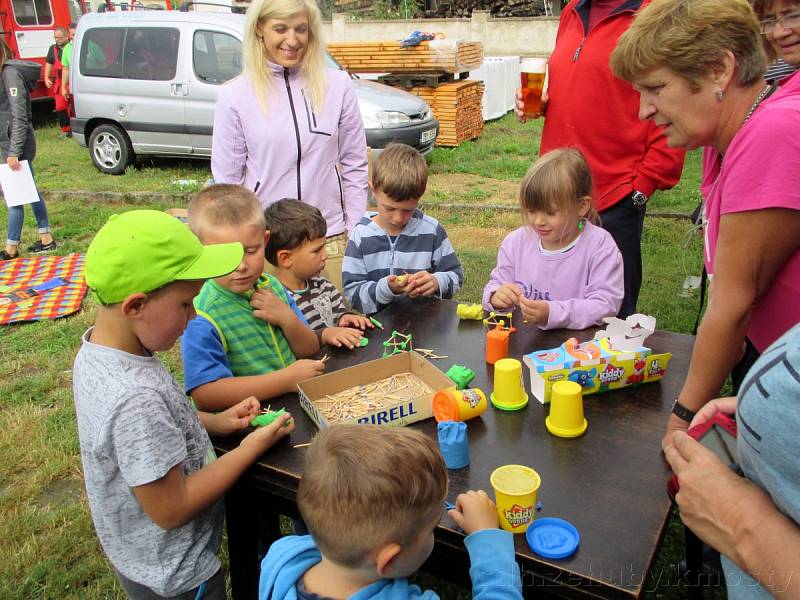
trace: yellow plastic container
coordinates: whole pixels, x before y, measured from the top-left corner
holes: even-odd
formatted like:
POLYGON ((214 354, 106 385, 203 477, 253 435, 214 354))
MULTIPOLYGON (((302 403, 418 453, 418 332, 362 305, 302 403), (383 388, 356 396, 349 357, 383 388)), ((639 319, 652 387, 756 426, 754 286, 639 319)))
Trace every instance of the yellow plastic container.
POLYGON ((545 422, 548 431, 557 436, 567 438, 578 437, 586 431, 588 424, 584 417, 582 389, 578 383, 570 381, 560 381, 553 384, 551 392, 550 413, 545 422))
POLYGON ((496 505, 501 528, 512 533, 524 533, 535 518, 537 493, 541 483, 540 475, 531 468, 520 465, 505 465, 494 470, 489 478, 495 493, 496 505))
POLYGON ((460 390, 450 388, 436 392, 433 398, 433 412, 437 422, 446 421, 465 421, 481 415, 489 406, 485 395, 482 390, 475 388, 460 390))
POLYGON ((528 404, 528 396, 524 388, 522 374, 522 365, 519 360, 511 358, 504 358, 494 363, 494 390, 490 397, 492 405, 502 410, 513 411, 523 409, 528 404))

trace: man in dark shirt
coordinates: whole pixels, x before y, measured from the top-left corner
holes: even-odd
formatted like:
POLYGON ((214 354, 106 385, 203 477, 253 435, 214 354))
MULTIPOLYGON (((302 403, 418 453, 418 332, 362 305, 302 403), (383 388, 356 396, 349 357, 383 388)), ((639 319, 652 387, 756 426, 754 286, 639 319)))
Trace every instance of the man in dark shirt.
POLYGON ((64 46, 69 42, 69 35, 67 29, 61 25, 54 28, 54 44, 50 47, 46 56, 44 77, 44 81, 49 93, 55 99, 55 109, 62 132, 62 137, 71 137, 69 114, 69 105, 67 100, 61 93, 62 64, 61 59, 64 46))

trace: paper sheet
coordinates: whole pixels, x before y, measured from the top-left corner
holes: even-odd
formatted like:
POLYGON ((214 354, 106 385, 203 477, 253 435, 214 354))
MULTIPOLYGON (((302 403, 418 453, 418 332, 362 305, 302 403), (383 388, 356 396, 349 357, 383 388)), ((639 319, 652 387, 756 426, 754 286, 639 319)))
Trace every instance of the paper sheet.
POLYGON ((39 201, 38 193, 33 178, 28 161, 24 160, 19 162, 21 167, 18 171, 12 171, 10 167, 4 163, 0 164, 0 185, 2 188, 6 204, 9 207, 32 203, 39 201))

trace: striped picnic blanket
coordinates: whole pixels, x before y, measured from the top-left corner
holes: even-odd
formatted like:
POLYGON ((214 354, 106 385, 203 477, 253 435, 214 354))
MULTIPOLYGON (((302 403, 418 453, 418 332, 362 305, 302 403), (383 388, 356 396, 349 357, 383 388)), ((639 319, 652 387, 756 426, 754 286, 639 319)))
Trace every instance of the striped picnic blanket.
POLYGON ((0 320, 0 324, 58 318, 78 311, 87 290, 84 274, 84 254, 71 254, 66 256, 42 256, 21 258, 0 262, 0 320), (34 294, 29 293, 31 289, 35 290, 34 294))

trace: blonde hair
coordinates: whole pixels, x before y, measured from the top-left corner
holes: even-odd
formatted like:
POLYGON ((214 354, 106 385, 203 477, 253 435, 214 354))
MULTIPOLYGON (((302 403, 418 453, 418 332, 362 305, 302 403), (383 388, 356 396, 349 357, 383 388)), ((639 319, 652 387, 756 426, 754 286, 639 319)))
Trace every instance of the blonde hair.
POLYGON ((621 36, 611 58, 611 69, 616 76, 631 82, 651 69, 665 67, 685 79, 693 92, 699 89, 701 80, 722 64, 727 52, 731 52, 736 60, 735 78, 739 86, 747 86, 762 78, 766 68, 766 59, 758 22, 752 8, 747 0, 659 0, 650 4, 637 15, 629 29, 621 36))
MULTIPOLYGON (((543 155, 531 165, 520 185, 519 198, 520 205, 523 211, 543 211, 548 212, 558 210, 577 214, 578 202, 585 197, 592 197, 593 185, 591 170, 584 156, 579 150, 572 148, 552 150, 543 155)), ((594 207, 590 206, 586 219, 595 224, 599 224, 599 217, 594 207)))
POLYGON ((268 64, 269 58, 258 30, 270 19, 286 19, 303 12, 308 16, 309 30, 309 39, 301 62, 300 71, 306 83, 313 109, 319 113, 322 109, 326 88, 326 79, 324 59, 325 44, 322 36, 320 11, 315 0, 253 0, 247 10, 245 24, 243 51, 245 67, 244 71, 249 77, 260 106, 264 112, 268 113, 267 96, 270 89, 275 85, 274 76, 268 64))
POLYGON ((257 225, 265 229, 265 218, 258 200, 254 193, 248 189, 238 185, 230 184, 214 184, 198 192, 191 201, 188 208, 188 224, 192 232, 203 242, 204 233, 212 228, 223 226, 257 225))
POLYGON ((383 192, 392 200, 399 202, 410 200, 419 200, 424 194, 427 186, 428 168, 426 160, 416 149, 408 145, 400 143, 390 143, 380 154, 372 166, 371 182, 375 190, 383 192))
POLYGON ((334 563, 352 568, 363 566, 370 553, 382 544, 394 542, 404 546, 415 540, 431 518, 431 512, 444 503, 447 487, 447 471, 435 441, 421 432, 407 428, 391 428, 374 425, 334 425, 319 431, 308 451, 304 471, 298 487, 297 500, 301 514, 322 554, 334 563))

